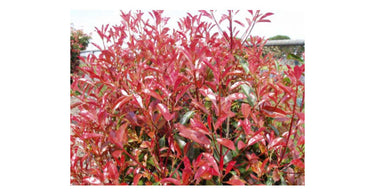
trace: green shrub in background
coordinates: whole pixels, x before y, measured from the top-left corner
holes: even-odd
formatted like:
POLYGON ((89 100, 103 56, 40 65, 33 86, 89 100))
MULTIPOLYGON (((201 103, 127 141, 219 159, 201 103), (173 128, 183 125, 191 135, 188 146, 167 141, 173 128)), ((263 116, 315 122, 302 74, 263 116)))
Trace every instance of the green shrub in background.
POLYGON ((76 71, 76 67, 79 66, 80 62, 79 58, 80 54, 81 51, 86 49, 89 43, 89 41, 91 38, 92 37, 86 34, 81 30, 78 29, 78 30, 71 26, 70 41, 70 45, 71 63, 71 74, 75 72, 76 71))

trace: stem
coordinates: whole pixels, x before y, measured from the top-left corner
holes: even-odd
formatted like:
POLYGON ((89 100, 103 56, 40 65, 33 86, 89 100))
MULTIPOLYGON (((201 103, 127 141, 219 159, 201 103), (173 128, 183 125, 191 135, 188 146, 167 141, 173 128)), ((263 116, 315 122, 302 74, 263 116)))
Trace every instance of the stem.
POLYGON ((229 136, 229 132, 230 122, 230 117, 228 117, 227 120, 227 127, 226 138, 230 137, 229 136))
POLYGON ((246 35, 243 39, 241 44, 243 44, 246 40, 247 38, 250 34, 252 30, 255 25, 255 24, 254 20, 251 25, 250 31, 248 33, 247 31, 243 34, 246 35))
POLYGON ((290 137, 293 125, 295 112, 296 108, 297 101, 296 101, 298 89, 298 83, 297 83, 295 95, 294 100, 293 113, 290 126, 289 128, 287 140, 284 150, 278 163, 279 165, 280 163, 283 159, 286 152, 286 148, 287 149, 290 137))
POLYGON ((140 163, 131 155, 124 149, 123 150, 126 155, 127 155, 135 162, 142 168, 147 171, 151 176, 153 174, 145 167, 140 163))
POLYGON ((227 11, 229 12, 229 20, 230 34, 230 50, 232 53, 233 43, 233 37, 232 22, 232 14, 231 16, 232 11, 231 10, 227 11))
POLYGON ((211 11, 211 15, 214 20, 215 23, 219 30, 220 34, 224 37, 227 42, 229 42, 229 39, 228 41, 224 35, 223 36, 223 31, 219 25, 213 13, 213 11, 211 11))

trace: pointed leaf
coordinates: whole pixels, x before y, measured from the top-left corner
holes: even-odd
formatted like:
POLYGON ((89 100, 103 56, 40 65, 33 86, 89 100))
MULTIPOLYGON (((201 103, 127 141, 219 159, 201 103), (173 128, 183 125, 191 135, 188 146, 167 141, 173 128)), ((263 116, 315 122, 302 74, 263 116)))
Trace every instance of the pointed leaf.
POLYGON ((235 146, 234 145, 233 141, 230 140, 225 138, 217 138, 217 142, 222 145, 223 145, 228 148, 232 150, 236 150, 235 146))
POLYGON ((234 20, 234 22, 235 22, 243 27, 245 26, 243 23, 237 20, 234 20))
POLYGON ((241 140, 240 140, 237 145, 238 149, 240 150, 245 147, 246 147, 246 144, 241 140))
POLYGON ((247 97, 247 96, 242 93, 235 93, 228 95, 225 99, 226 102, 230 102, 234 100, 243 99, 247 97))
POLYGON ((120 107, 122 105, 130 101, 132 97, 133 96, 123 96, 121 97, 116 101, 114 105, 116 106, 113 108, 113 111, 120 107))
POLYGON ((174 116, 174 114, 170 114, 168 110, 167 106, 163 105, 165 104, 159 103, 158 102, 157 107, 163 116, 167 121, 170 121, 174 116))
POLYGON ((175 185, 181 185, 180 181, 174 178, 165 178, 161 180, 160 183, 162 184, 171 183, 175 185))
POLYGON ((305 167, 304 163, 299 159, 295 159, 291 161, 290 164, 292 164, 300 168, 304 169, 305 167))
POLYGON ((246 104, 247 103, 242 103, 241 106, 241 111, 244 117, 244 118, 248 118, 248 117, 250 113, 251 108, 250 105, 246 104))
POLYGON ((270 149, 277 146, 281 145, 285 142, 283 142, 284 138, 283 137, 279 137, 272 140, 272 141, 268 146, 269 150, 270 149))
POLYGON ((95 185, 99 185, 103 183, 97 178, 92 176, 91 177, 87 177, 83 178, 83 181, 88 184, 95 185))
POLYGON ((258 134, 254 136, 248 141, 247 146, 250 146, 262 140, 263 139, 265 138, 260 134, 258 134))
POLYGON ((248 103, 252 106, 254 106, 256 99, 255 95, 253 94, 254 90, 249 86, 247 84, 243 84, 242 83, 241 88, 243 92, 247 97, 248 103))
POLYGON ((200 121, 199 120, 195 120, 193 117, 190 121, 191 125, 192 128, 206 134, 209 134, 210 133, 206 126, 200 121))
POLYGON ((187 112, 186 112, 180 120, 180 123, 184 125, 185 124, 186 124, 188 120, 192 117, 193 117, 193 116, 195 112, 196 111, 189 111, 187 112))
POLYGON ((228 182, 224 182, 231 185, 245 185, 246 182, 238 177, 239 176, 233 176, 228 182))
POLYGON ((176 126, 180 133, 179 134, 184 137, 192 140, 200 144, 210 144, 210 140, 202 133, 197 131, 195 131, 189 128, 187 128, 180 124, 177 124, 176 126))
POLYGON ((141 108, 145 108, 144 107, 141 96, 137 95, 139 94, 134 94, 134 99, 135 97, 136 101, 141 108))
POLYGON ((83 139, 87 139, 99 137, 103 137, 103 135, 102 134, 94 133, 83 133, 82 138, 83 139))
POLYGON ((232 169, 236 163, 236 161, 230 161, 227 166, 225 171, 225 175, 227 175, 232 169))
POLYGON ((208 162, 208 164, 212 166, 215 172, 214 174, 217 175, 219 175, 220 171, 219 173, 219 168, 213 156, 209 153, 203 153, 203 155, 208 162))
POLYGON ((142 91, 146 94, 147 94, 161 101, 164 99, 158 94, 154 91, 147 89, 143 89, 142 91))
POLYGON ((215 122, 214 127, 215 130, 219 128, 226 119, 228 116, 227 114, 222 114, 222 116, 215 122))

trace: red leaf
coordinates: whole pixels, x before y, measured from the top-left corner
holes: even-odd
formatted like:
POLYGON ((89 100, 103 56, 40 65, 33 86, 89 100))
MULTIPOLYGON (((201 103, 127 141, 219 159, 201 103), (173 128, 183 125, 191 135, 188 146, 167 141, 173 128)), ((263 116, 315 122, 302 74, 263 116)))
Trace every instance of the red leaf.
POLYGON ((137 95, 139 94, 134 94, 133 96, 138 104, 141 108, 145 108, 144 107, 141 96, 137 95))
POLYGON ((245 143, 241 140, 240 140, 237 145, 238 149, 240 150, 245 147, 246 147, 245 143))
POLYGON ((91 176, 92 177, 87 177, 83 178, 83 182, 88 183, 86 184, 97 185, 101 185, 102 183, 98 178, 91 176))
POLYGON ((177 127, 180 132, 179 134, 184 137, 192 140, 200 144, 210 144, 210 141, 203 133, 187 128, 180 124, 177 124, 177 127))
POLYGON ((252 135, 251 126, 250 122, 246 117, 245 119, 239 122, 240 123, 239 126, 241 126, 243 130, 244 130, 246 135, 252 135))
POLYGON ((260 134, 258 134, 254 136, 248 141, 247 146, 250 146, 262 140, 263 139, 265 138, 260 134))
POLYGON ((285 139, 283 137, 279 137, 274 139, 273 139, 269 145, 268 146, 269 149, 273 147, 274 147, 284 144, 283 140, 285 139))
POLYGON ((250 109, 251 109, 249 104, 244 103, 242 104, 241 105, 241 111, 244 116, 244 118, 248 118, 248 117, 250 113, 250 109))
POLYGON ((297 80, 299 80, 304 70, 302 69, 305 67, 301 66, 294 66, 294 74, 297 80))
POLYGON ((87 119, 95 121, 97 121, 97 117, 93 114, 90 112, 86 110, 82 110, 80 113, 80 115, 87 119))
POLYGON ((225 100, 226 102, 230 102, 234 100, 243 99, 247 98, 247 96, 242 93, 235 93, 233 94, 232 94, 226 97, 225 100))
POLYGON ((110 141, 111 141, 115 144, 121 148, 122 148, 124 144, 126 144, 128 140, 128 136, 127 129, 128 123, 124 123, 126 124, 121 125, 119 129, 116 131, 111 131, 110 134, 110 141))
POLYGON ((229 173, 232 169, 233 167, 236 163, 236 161, 230 161, 227 166, 225 171, 225 175, 229 173))
POLYGON ((212 18, 212 17, 207 11, 203 10, 199 10, 199 11, 202 15, 210 18, 211 20, 212 18))
POLYGON ((117 150, 113 152, 112 151, 112 156, 115 158, 119 158, 121 156, 122 152, 122 150, 117 150))
POLYGON ((226 182, 227 184, 234 185, 245 185, 246 182, 238 177, 239 176, 234 176, 227 182, 226 182))
POLYGON ((138 174, 140 173, 136 174, 135 175, 133 179, 133 185, 138 185, 139 180, 142 176, 142 174, 138 174))
POLYGON ((109 161, 106 165, 104 171, 103 169, 104 175, 108 175, 111 180, 116 184, 118 184, 118 179, 119 175, 116 165, 115 165, 111 162, 109 161))
POLYGON ((230 140, 225 138, 217 138, 217 142, 222 145, 223 145, 228 148, 232 150, 236 150, 235 146, 234 145, 233 141, 230 140))
POLYGON ((243 27, 245 26, 243 23, 237 20, 234 20, 234 22, 235 22, 243 27))
POLYGON ((154 91, 147 89, 143 89, 142 91, 146 94, 152 96, 157 99, 161 101, 162 101, 163 98, 158 94, 154 91))
POLYGON ((188 184, 189 179, 193 172, 192 171, 190 162, 187 156, 185 156, 183 160, 185 168, 183 170, 182 177, 183 183, 184 185, 188 184))
POLYGON ((102 134, 94 133, 83 133, 82 139, 87 139, 99 137, 103 137, 103 135, 102 134))
POLYGON ((207 173, 208 167, 207 165, 203 165, 199 167, 194 176, 194 180, 198 180, 206 171, 207 173))
POLYGON ((218 166, 214 158, 211 154, 207 153, 203 153, 203 155, 208 162, 208 164, 212 166, 215 172, 214 171, 214 175, 219 175, 220 171, 219 173, 219 169, 218 166))
POLYGON ((159 103, 158 102, 157 106, 159 110, 162 114, 164 118, 168 121, 170 121, 172 118, 173 120, 174 114, 170 114, 168 110, 167 106, 163 105, 165 104, 159 103))
POLYGON ((191 127, 196 130, 205 134, 209 134, 210 133, 206 126, 200 121, 193 118, 191 120, 190 118, 191 127))
POLYGON ((218 129, 226 119, 228 117, 227 114, 223 114, 215 123, 214 126, 214 130, 218 129))
POLYGON ((178 180, 174 178, 165 178, 160 181, 162 184, 171 183, 175 185, 181 185, 181 182, 178 180))
POLYGON ((278 169, 274 169, 272 176, 273 181, 276 182, 280 180, 280 174, 278 169))
POLYGON ((123 96, 121 97, 114 103, 115 107, 114 105, 113 111, 120 107, 122 105, 130 101, 131 100, 132 96, 123 96))
POLYGON ((295 159, 291 161, 290 164, 292 164, 300 168, 303 168, 304 170, 304 166, 305 167, 303 162, 299 159, 295 159))

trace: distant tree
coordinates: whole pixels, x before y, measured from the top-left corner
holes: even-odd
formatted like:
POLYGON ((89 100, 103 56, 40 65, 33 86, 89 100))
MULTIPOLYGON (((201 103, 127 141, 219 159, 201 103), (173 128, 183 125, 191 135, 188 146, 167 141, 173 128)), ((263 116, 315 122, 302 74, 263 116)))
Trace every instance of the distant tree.
POLYGON ((290 37, 285 35, 277 35, 275 36, 271 37, 267 40, 290 40, 290 37))

